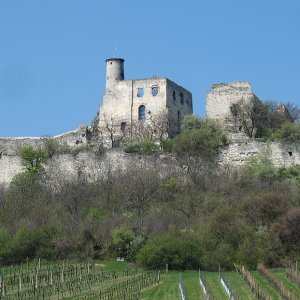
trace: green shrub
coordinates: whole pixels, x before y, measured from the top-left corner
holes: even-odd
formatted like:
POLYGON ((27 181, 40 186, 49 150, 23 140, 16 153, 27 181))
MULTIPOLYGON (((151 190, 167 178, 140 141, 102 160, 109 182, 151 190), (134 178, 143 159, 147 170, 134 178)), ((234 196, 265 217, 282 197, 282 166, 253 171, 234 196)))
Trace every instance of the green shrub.
POLYGON ((183 129, 181 133, 174 139, 173 143, 173 147, 174 151, 179 157, 190 156, 198 156, 210 159, 214 157, 218 149, 223 146, 227 143, 227 139, 225 135, 217 123, 211 120, 203 120, 198 117, 194 116, 186 116, 184 120, 183 129))
POLYGON ((60 147, 60 146, 59 142, 52 138, 48 138, 43 141, 44 145, 44 149, 46 157, 49 158, 53 157, 55 154, 59 153, 60 147))
POLYGON ((22 165, 25 167, 28 172, 33 173, 38 173, 43 170, 43 168, 42 164, 45 162, 46 158, 46 154, 44 150, 40 149, 36 149, 31 146, 25 146, 19 149, 19 153, 21 158, 22 165))
POLYGON ((173 141, 170 139, 166 139, 168 140, 162 140, 160 143, 160 145, 163 151, 166 152, 171 153, 173 150, 173 141))
POLYGON ((55 249, 54 240, 58 235, 58 231, 56 228, 44 226, 45 227, 30 230, 26 228, 22 228, 18 229, 16 233, 8 243, 7 246, 1 254, 0 260, 3 264, 20 263, 27 259, 31 259, 39 257, 49 259, 55 259, 58 254, 55 249))
POLYGON ((277 176, 276 172, 277 172, 276 168, 274 166, 271 161, 268 157, 268 153, 262 153, 264 154, 252 156, 246 163, 244 168, 247 173, 252 176, 257 177, 261 179, 275 179, 277 176))
POLYGON ((137 257, 137 261, 143 265, 150 268, 164 268, 168 264, 170 269, 195 269, 199 268, 201 256, 201 250, 197 241, 189 238, 182 233, 172 234, 168 233, 151 237, 141 249, 137 257))
POLYGON ((123 149, 125 153, 132 153, 139 152, 140 150, 140 143, 136 142, 131 142, 127 143, 126 145, 124 145, 123 149))
POLYGON ((132 250, 131 247, 135 237, 133 231, 129 228, 125 226, 121 226, 114 229, 111 234, 112 240, 112 244, 113 252, 119 257, 130 258, 132 250))
POLYGON ((140 152, 144 153, 145 154, 152 154, 157 148, 157 146, 152 140, 146 139, 140 142, 140 152))
POLYGON ((279 140, 289 142, 296 142, 300 141, 300 124, 299 124, 286 123, 282 125, 282 127, 277 130, 272 137, 273 140, 279 140))

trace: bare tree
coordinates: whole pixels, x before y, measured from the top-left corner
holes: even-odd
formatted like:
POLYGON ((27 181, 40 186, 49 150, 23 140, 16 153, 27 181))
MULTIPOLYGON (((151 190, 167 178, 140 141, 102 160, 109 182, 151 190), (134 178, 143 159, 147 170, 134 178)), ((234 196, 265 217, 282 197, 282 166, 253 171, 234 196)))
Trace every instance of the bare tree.
POLYGON ((115 147, 119 145, 119 143, 129 137, 130 129, 130 127, 124 122, 123 121, 120 125, 120 121, 118 121, 111 116, 104 115, 104 127, 100 128, 103 130, 102 135, 105 139, 106 135, 110 140, 112 148, 113 147, 115 147))

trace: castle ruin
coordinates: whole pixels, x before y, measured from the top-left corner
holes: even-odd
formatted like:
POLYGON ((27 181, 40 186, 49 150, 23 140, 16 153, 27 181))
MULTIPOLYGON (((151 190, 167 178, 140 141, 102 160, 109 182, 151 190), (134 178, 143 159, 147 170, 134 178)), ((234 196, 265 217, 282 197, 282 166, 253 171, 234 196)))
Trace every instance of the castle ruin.
POLYGON ((120 58, 111 58, 106 60, 106 91, 99 112, 99 130, 104 140, 113 134, 120 138, 137 138, 141 130, 150 130, 153 137, 163 134, 165 136, 172 136, 180 131, 180 127, 184 116, 193 113, 192 95, 189 91, 166 78, 158 78, 156 77, 144 79, 130 80, 125 80, 124 71, 124 59, 120 58))

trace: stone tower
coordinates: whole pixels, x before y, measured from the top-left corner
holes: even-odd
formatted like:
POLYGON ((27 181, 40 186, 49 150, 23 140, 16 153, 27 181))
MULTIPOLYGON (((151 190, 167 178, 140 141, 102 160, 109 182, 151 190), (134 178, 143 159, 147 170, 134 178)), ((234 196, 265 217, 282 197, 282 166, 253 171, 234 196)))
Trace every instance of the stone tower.
POLYGON ((118 58, 111 58, 106 60, 106 91, 113 89, 113 86, 119 81, 125 80, 124 79, 124 59, 118 58))

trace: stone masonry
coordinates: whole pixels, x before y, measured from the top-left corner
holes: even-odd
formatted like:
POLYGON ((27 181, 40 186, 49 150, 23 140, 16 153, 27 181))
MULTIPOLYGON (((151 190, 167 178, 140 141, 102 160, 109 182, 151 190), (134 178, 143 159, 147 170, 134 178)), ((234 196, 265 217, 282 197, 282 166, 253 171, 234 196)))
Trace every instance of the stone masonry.
POLYGON ((187 90, 166 78, 152 78, 132 80, 124 80, 124 60, 120 58, 112 58, 106 60, 106 91, 99 113, 99 126, 101 134, 105 137, 111 133, 107 129, 108 126, 113 126, 114 131, 118 134, 124 133, 126 129, 129 129, 138 124, 154 122, 158 122, 158 118, 169 118, 169 126, 167 129, 168 134, 172 136, 180 130, 180 125, 184 116, 193 113, 192 94, 187 90))

